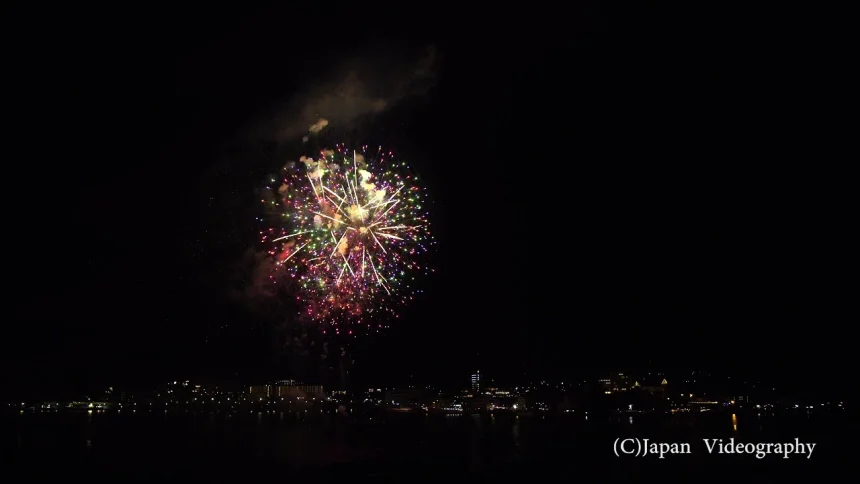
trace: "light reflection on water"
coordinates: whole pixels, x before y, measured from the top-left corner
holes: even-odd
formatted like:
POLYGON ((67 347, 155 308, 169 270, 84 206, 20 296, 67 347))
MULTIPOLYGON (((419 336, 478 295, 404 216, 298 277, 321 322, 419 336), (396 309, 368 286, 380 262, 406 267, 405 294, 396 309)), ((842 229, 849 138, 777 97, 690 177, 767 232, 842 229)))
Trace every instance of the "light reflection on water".
MULTIPOLYGON (((552 456, 567 463, 566 452, 603 452, 603 438, 614 438, 623 433, 651 438, 720 437, 738 433, 739 414, 691 415, 660 418, 647 415, 602 417, 592 417, 532 419, 502 414, 482 416, 375 416, 371 419, 308 418, 304 413, 262 412, 235 414, 136 413, 110 414, 95 411, 82 414, 57 415, 43 418, 26 417, 36 424, 30 427, 19 426, 17 440, 11 435, 9 441, 19 449, 65 448, 64 454, 76 455, 71 445, 104 461, 135 454, 155 461, 177 459, 181 456, 208 461, 214 455, 218 461, 229 462, 233 459, 276 459, 292 466, 302 467, 380 459, 387 461, 418 459, 445 459, 476 471, 494 468, 501 462, 520 462, 552 456), (46 430, 67 432, 61 437, 47 435, 46 430), (52 427, 41 425, 48 417, 59 424, 52 427), (731 430, 725 425, 731 419, 731 430)), ((745 433, 781 431, 782 420, 757 421, 759 425, 744 427, 745 433)))

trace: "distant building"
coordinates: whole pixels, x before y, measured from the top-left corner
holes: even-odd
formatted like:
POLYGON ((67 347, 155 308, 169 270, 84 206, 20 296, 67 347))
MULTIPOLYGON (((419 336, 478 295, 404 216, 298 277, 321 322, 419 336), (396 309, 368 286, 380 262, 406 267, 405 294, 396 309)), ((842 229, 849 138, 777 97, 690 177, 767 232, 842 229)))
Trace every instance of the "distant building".
POLYGON ((630 390, 631 384, 630 380, 628 375, 619 372, 612 375, 611 379, 612 381, 612 392, 625 392, 630 390))
POLYGON ((485 396, 481 395, 475 395, 475 397, 468 399, 464 401, 464 408, 469 411, 476 412, 483 412, 491 409, 491 400, 485 396))
POLYGON ((479 369, 476 373, 471 375, 471 390, 474 395, 478 395, 480 392, 480 385, 481 377, 479 369))
POLYGON ((608 394, 620 392, 625 392, 631 390, 632 386, 628 375, 618 372, 620 373, 613 373, 609 378, 605 378, 598 381, 604 389, 604 392, 608 394))
POLYGON ((423 403, 424 397, 423 393, 420 389, 414 388, 408 388, 389 391, 386 392, 383 399, 383 403, 385 406, 398 407, 413 407, 421 405, 423 403))
POLYGON ((272 396, 272 385, 257 385, 249 387, 249 393, 254 397, 264 397, 268 398, 272 396))
POLYGON ((252 397, 258 397, 275 398, 279 397, 288 398, 321 398, 325 396, 323 385, 310 385, 302 384, 293 380, 282 380, 273 385, 256 385, 250 387, 249 392, 252 397))
POLYGON ((292 385, 280 385, 276 387, 276 396, 288 398, 320 398, 324 397, 324 389, 322 385, 309 385, 296 384, 292 385))
POLYGON ((652 384, 640 385, 638 381, 634 382, 633 388, 651 393, 662 398, 667 398, 667 393, 668 383, 665 378, 658 384, 652 384))
POLYGON ((609 394, 612 393, 612 383, 611 379, 607 378, 606 378, 598 380, 598 381, 605 393, 609 394))
POLYGON ((720 402, 710 399, 703 397, 696 397, 690 399, 689 403, 691 407, 698 407, 698 408, 710 406, 717 406, 720 402))

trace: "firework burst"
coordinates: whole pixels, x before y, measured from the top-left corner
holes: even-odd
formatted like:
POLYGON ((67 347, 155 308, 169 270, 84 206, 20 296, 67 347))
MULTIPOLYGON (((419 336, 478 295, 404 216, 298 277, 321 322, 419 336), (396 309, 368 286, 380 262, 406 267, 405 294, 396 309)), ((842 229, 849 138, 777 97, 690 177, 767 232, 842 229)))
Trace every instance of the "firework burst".
POLYGON ((275 283, 285 278, 295 283, 299 290, 296 297, 302 307, 302 312, 314 320, 332 326, 337 333, 346 325, 374 329, 382 326, 384 316, 397 317, 397 307, 409 302, 418 291, 413 286, 417 276, 430 272, 420 258, 434 244, 429 229, 423 190, 417 185, 418 177, 410 174, 407 164, 394 158, 392 152, 383 152, 381 147, 369 154, 366 146, 356 152, 338 144, 335 150, 323 150, 317 159, 302 157, 299 164, 291 164, 284 168, 281 181, 275 178, 267 189, 272 199, 262 201, 277 212, 278 222, 260 232, 275 267, 270 277, 275 283))

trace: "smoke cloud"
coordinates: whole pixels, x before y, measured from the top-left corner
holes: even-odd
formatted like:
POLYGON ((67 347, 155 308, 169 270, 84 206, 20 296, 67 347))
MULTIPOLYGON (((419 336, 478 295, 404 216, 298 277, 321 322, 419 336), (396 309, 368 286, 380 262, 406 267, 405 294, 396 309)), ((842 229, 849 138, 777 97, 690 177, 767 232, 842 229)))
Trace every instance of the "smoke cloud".
POLYGON ((264 137, 272 137, 278 141, 302 140, 307 141, 310 135, 317 134, 329 127, 348 128, 360 117, 382 113, 406 99, 424 94, 432 87, 435 81, 436 50, 430 46, 421 58, 404 60, 388 59, 383 61, 376 59, 355 59, 344 64, 327 79, 311 83, 303 93, 294 96, 278 109, 273 117, 262 129, 264 137))
POLYGON ((323 118, 324 119, 321 119, 317 122, 312 125, 311 125, 309 129, 310 133, 317 133, 322 130, 322 129, 328 125, 328 120, 323 118))
POLYGON ((259 308, 260 304, 270 299, 277 294, 277 287, 270 277, 275 270, 274 260, 268 258, 266 252, 257 252, 252 249, 248 249, 240 262, 239 272, 241 278, 239 282, 240 288, 233 291, 233 297, 247 303, 254 308, 259 308))

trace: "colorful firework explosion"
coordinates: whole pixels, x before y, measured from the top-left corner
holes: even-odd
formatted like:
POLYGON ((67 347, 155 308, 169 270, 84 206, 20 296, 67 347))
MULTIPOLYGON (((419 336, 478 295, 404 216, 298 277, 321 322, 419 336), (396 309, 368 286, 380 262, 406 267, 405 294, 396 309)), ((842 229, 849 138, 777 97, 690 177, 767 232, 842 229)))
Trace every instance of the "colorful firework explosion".
POLYGON ((397 317, 396 308, 410 301, 419 290, 412 288, 417 276, 431 272, 419 259, 435 243, 430 234, 423 190, 417 186, 418 177, 410 174, 406 163, 395 160, 392 152, 383 152, 380 146, 371 157, 366 146, 357 152, 338 145, 335 150, 325 150, 317 160, 302 156, 300 166, 290 165, 284 168, 282 180, 272 179, 268 191, 275 196, 262 202, 279 211, 277 225, 261 231, 262 241, 269 246, 268 253, 274 262, 273 283, 286 277, 296 283, 299 290, 296 297, 306 314, 316 321, 329 324, 339 333, 343 324, 373 329, 382 327, 382 316, 397 317))

